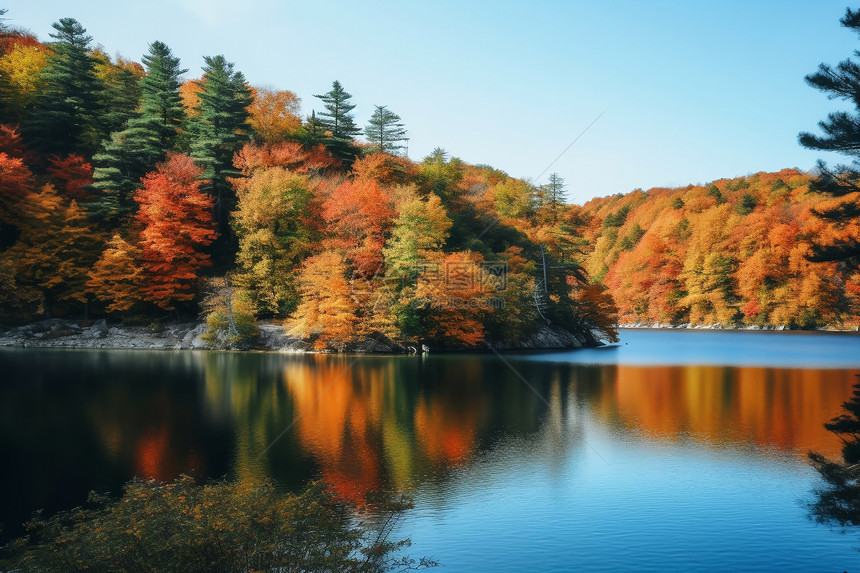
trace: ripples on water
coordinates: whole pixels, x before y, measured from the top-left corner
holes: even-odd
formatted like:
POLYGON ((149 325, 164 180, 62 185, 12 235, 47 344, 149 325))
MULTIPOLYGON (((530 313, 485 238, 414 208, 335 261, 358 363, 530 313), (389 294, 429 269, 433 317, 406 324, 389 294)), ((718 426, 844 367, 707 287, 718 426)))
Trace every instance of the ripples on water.
POLYGON ((13 470, 1 472, 0 522, 17 523, 36 507, 59 508, 80 503, 88 489, 115 490, 134 474, 169 480, 182 471, 238 478, 272 477, 285 488, 298 488, 306 479, 323 478, 357 501, 369 489, 396 488, 412 492, 417 505, 400 530, 414 541, 410 554, 435 556, 451 571, 499 570, 849 570, 860 562, 857 536, 841 536, 808 521, 802 504, 816 480, 804 457, 809 448, 838 455, 838 442, 821 427, 848 397, 860 364, 860 337, 710 332, 624 331, 619 348, 509 357, 511 364, 537 389, 539 398, 506 365, 489 355, 359 358, 223 353, 1 351, 0 370, 9 374, 0 385, 0 453, 13 470), (290 430, 267 450, 287 426, 290 430))

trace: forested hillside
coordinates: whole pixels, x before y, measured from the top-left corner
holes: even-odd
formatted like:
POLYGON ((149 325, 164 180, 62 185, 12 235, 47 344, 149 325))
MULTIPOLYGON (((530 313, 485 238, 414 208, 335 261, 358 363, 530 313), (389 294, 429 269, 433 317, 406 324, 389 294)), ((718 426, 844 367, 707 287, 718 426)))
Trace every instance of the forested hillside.
POLYGON ((811 175, 788 169, 775 173, 759 173, 745 177, 718 180, 706 185, 671 189, 654 189, 595 199, 585 204, 581 213, 590 221, 585 235, 590 245, 585 267, 592 276, 607 286, 618 306, 620 323, 778 326, 810 328, 825 326, 853 327, 859 323, 857 297, 860 292, 858 269, 842 262, 811 262, 814 245, 833 242, 856 232, 851 225, 838 225, 816 216, 816 211, 827 209, 834 200, 810 191, 811 175))
POLYGON ((512 346, 550 325, 572 332, 584 344, 614 337, 612 300, 581 269, 578 211, 563 204, 564 181, 555 175, 546 187, 536 187, 490 167, 470 165, 439 148, 419 163, 402 156, 407 127, 394 112, 378 104, 363 131, 354 121, 352 95, 337 81, 302 113, 295 93, 251 86, 223 55, 203 57, 203 77, 191 79, 166 44, 154 41, 139 62, 105 55, 77 20, 65 18, 54 24, 55 33, 45 40, 4 26, 0 31, 0 311, 5 322, 26 321, 51 316, 108 318, 139 323, 205 314, 214 339, 253 341, 258 317, 283 320, 288 331, 314 343, 315 348, 344 349, 357 340, 382 337, 408 344, 426 343, 444 347, 473 347, 486 340, 512 346))

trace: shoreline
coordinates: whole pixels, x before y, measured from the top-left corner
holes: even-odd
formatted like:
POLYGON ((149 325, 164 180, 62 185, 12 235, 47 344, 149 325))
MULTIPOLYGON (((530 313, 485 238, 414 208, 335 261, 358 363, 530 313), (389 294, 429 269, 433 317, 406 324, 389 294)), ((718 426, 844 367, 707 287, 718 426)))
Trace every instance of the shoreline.
MULTIPOLYGON (((115 350, 182 350, 247 351, 304 354, 336 354, 331 350, 314 350, 312 343, 287 334, 282 324, 265 321, 258 323, 259 335, 255 344, 249 346, 231 345, 208 340, 204 337, 207 333, 206 324, 197 322, 175 322, 145 326, 134 326, 122 324, 108 324, 106 319, 86 322, 54 318, 0 330, 0 348, 37 348, 115 350)), ((517 343, 492 343, 486 347, 459 349, 430 349, 426 351, 451 352, 476 352, 542 350, 561 350, 591 347, 586 341, 563 329, 545 326, 517 343)), ((369 337, 362 340, 348 343, 340 354, 410 354, 411 348, 382 337, 369 337)))

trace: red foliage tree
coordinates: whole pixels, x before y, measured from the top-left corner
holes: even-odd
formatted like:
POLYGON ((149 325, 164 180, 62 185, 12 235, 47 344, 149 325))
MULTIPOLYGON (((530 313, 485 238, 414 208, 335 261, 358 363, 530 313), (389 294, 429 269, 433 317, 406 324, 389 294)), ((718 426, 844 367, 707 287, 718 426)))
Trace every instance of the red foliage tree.
POLYGON ((55 156, 50 157, 48 171, 56 181, 59 192, 68 198, 81 202, 87 202, 91 197, 91 193, 84 188, 93 182, 93 166, 81 156, 74 153, 62 158, 55 156))
POLYGON ((171 310, 175 301, 191 300, 194 296, 193 287, 200 269, 210 264, 210 257, 199 249, 212 243, 217 236, 212 216, 213 199, 199 190, 202 183, 198 178, 202 172, 187 155, 170 154, 165 162, 158 165, 156 170, 143 177, 143 188, 134 196, 140 207, 136 217, 142 225, 140 239, 146 276, 145 283, 141 290, 144 299, 166 310, 171 310))

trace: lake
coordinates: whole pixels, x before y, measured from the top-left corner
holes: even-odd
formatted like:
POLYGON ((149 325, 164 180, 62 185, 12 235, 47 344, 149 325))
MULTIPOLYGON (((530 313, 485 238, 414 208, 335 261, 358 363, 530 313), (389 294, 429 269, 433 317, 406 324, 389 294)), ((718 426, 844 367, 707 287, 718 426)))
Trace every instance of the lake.
POLYGON ((0 518, 7 536, 20 533, 19 525, 36 507, 52 511, 82 503, 88 490, 115 491, 133 475, 169 480, 182 472, 239 479, 269 477, 285 488, 298 489, 309 479, 325 479, 344 495, 359 501, 367 490, 396 489, 410 492, 416 505, 397 530, 414 541, 409 554, 433 556, 445 565, 444 571, 564 570, 661 571, 853 571, 860 569, 860 532, 839 533, 809 521, 805 507, 818 478, 805 459, 810 449, 838 457, 840 444, 821 424, 838 414, 860 372, 860 336, 848 334, 623 330, 620 344, 610 348, 531 354, 432 354, 426 357, 289 355, 249 353, 0 349, 0 518))

